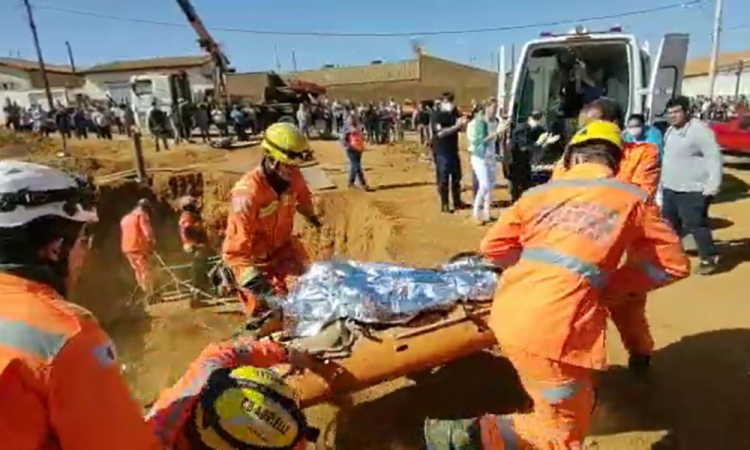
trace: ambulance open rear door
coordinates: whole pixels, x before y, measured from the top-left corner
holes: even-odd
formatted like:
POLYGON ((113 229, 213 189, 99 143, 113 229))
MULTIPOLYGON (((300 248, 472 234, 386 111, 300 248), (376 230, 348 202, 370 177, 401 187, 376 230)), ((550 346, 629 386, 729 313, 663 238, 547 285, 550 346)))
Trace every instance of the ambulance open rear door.
POLYGON ((652 72, 648 90, 646 106, 647 119, 652 123, 666 122, 667 118, 666 109, 667 102, 671 99, 680 95, 689 45, 689 34, 671 33, 664 36, 653 64, 652 72))

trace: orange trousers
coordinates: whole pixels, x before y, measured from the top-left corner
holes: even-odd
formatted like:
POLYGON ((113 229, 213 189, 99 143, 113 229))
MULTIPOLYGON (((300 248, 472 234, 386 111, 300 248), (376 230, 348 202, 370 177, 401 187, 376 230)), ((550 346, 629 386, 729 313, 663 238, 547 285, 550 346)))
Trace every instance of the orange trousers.
POLYGON ((623 344, 627 351, 632 354, 649 355, 653 352, 654 344, 646 315, 646 303, 647 297, 645 293, 636 298, 621 302, 607 307, 609 314, 621 337, 623 344))
MULTIPOLYGON (((298 239, 292 238, 287 245, 278 249, 268 260, 257 265, 265 280, 271 284, 273 294, 281 296, 288 294, 288 287, 287 278, 291 276, 300 276, 308 269, 310 262, 310 257, 303 245, 298 239)), ((246 289, 240 288, 238 294, 246 316, 251 317, 257 312, 259 301, 252 292, 246 289)), ((240 277, 239 270, 233 269, 235 277, 240 277)))
POLYGON ((564 449, 581 449, 589 427, 594 401, 593 385, 590 370, 554 361, 522 351, 512 351, 505 354, 516 369, 523 386, 533 401, 533 409, 529 412, 498 416, 488 415, 480 418, 480 426, 483 450, 529 449, 553 450, 564 449))
POLYGON ((124 254, 134 272, 136 281, 141 290, 146 294, 149 295, 153 292, 151 272, 148 260, 150 255, 143 253, 129 252, 124 254))

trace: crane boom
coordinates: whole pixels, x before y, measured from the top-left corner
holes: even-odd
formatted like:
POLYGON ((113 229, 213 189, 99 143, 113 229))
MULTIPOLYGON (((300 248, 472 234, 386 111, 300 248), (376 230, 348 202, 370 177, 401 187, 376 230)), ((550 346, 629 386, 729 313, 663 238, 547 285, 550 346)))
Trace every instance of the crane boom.
POLYGON ((230 71, 230 62, 226 55, 222 52, 218 44, 212 37, 202 22, 195 9, 189 0, 176 0, 191 26, 197 34, 200 47, 210 55, 212 59, 214 78, 215 98, 226 99, 227 94, 225 74, 230 71))

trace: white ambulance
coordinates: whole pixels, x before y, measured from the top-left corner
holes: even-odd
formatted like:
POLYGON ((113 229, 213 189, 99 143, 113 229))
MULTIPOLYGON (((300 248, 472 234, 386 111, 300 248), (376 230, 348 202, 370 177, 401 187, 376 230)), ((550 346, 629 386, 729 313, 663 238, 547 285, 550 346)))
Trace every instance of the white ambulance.
MULTIPOLYGON (((560 147, 564 145, 575 130, 578 113, 584 103, 604 95, 619 102, 624 121, 631 114, 643 114, 648 122, 659 124, 666 121, 666 104, 671 98, 680 94, 689 41, 689 35, 675 33, 665 35, 655 56, 651 57, 647 43, 641 46, 634 35, 625 33, 618 26, 604 32, 593 32, 579 26, 570 32, 557 35, 543 32, 540 37, 525 44, 515 67, 510 88, 506 87, 505 77, 499 77, 498 96, 507 106, 507 113, 512 127, 523 123, 533 111, 541 112, 548 127, 556 127, 562 136, 560 147)), ((543 161, 548 164, 560 156, 552 154, 543 161)), ((500 73, 507 73, 503 67, 500 73)))

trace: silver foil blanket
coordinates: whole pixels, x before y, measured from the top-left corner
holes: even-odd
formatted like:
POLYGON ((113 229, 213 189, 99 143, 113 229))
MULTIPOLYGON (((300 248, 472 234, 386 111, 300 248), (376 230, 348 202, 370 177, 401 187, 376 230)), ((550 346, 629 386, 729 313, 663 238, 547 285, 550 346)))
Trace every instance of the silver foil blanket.
POLYGON ((414 268, 381 263, 346 261, 319 262, 314 264, 306 274, 299 278, 286 299, 276 299, 284 314, 285 331, 292 337, 306 337, 315 335, 327 324, 340 319, 350 319, 360 323, 371 324, 393 325, 406 322, 423 312, 450 309, 460 301, 474 301, 491 299, 495 291, 496 275, 487 264, 475 258, 467 258, 447 264, 436 270, 414 268))

